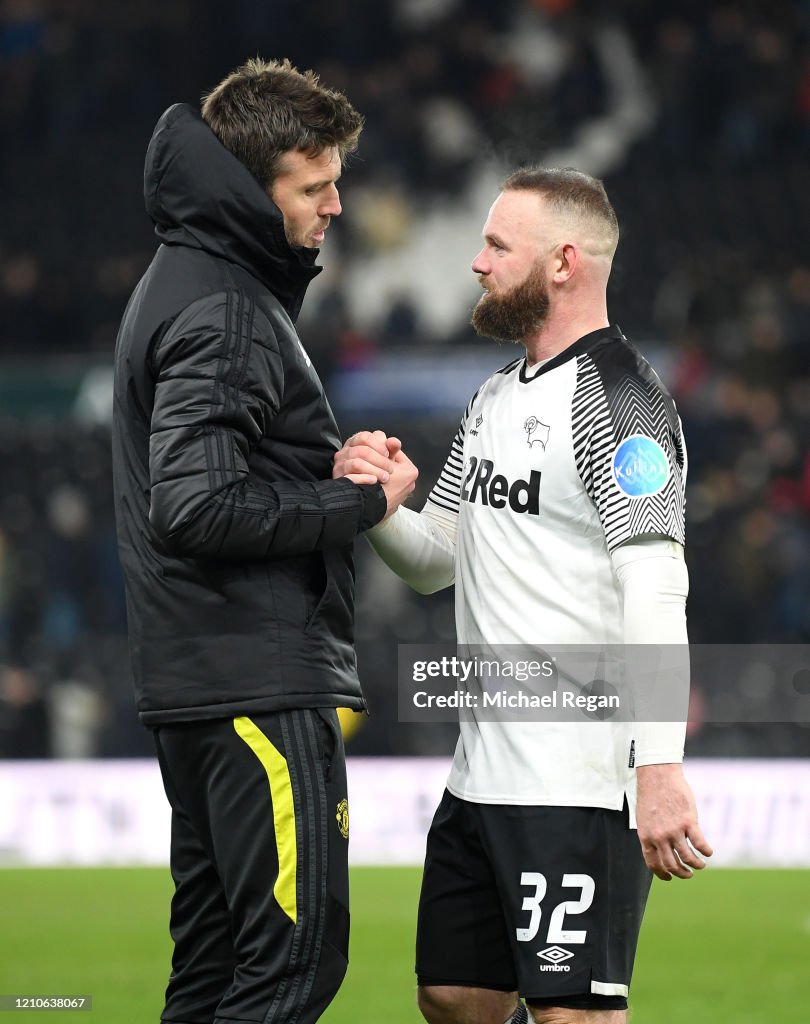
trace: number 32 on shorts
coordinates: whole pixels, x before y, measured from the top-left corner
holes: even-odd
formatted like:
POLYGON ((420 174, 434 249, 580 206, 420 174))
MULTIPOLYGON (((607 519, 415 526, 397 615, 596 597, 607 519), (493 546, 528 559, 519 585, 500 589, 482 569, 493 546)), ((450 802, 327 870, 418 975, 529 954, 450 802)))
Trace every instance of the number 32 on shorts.
MULTIPOLYGON (((549 927, 546 941, 550 943, 583 944, 586 940, 587 930, 569 930, 564 927, 566 915, 581 914, 588 910, 593 901, 595 890, 595 883, 593 878, 587 874, 565 873, 562 879, 562 888, 580 888, 580 895, 578 899, 564 901, 555 906, 549 918, 549 927)), ((542 917, 541 904, 546 894, 547 888, 546 876, 536 872, 522 872, 520 881, 521 887, 534 886, 534 892, 524 897, 521 910, 530 912, 531 916, 527 927, 516 929, 517 940, 523 942, 531 941, 538 933, 542 917)))

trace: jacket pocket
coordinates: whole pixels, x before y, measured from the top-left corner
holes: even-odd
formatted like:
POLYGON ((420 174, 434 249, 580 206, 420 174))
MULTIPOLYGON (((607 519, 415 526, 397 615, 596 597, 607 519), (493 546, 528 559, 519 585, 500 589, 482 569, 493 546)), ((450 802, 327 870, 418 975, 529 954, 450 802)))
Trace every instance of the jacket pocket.
POLYGON ((309 627, 324 600, 328 583, 323 557, 318 551, 306 556, 267 562, 264 569, 272 601, 272 613, 277 622, 298 636, 309 627))
POLYGON ((314 630, 319 629, 324 622, 332 629, 336 625, 334 613, 337 607, 342 603, 340 592, 335 579, 333 567, 330 563, 330 559, 321 552, 317 552, 321 573, 321 588, 317 599, 310 611, 305 626, 305 633, 309 634, 314 630))

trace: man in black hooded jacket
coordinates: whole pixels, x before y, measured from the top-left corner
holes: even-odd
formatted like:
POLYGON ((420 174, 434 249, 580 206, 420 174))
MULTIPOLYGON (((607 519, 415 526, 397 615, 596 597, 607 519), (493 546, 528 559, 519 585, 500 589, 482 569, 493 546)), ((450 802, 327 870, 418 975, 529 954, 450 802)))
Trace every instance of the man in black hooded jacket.
POLYGON ((363 121, 342 94, 325 89, 312 72, 300 73, 287 62, 251 60, 207 95, 201 113, 179 103, 160 118, 147 151, 144 188, 147 208, 162 244, 128 304, 116 343, 114 475, 120 556, 126 581, 131 652, 139 717, 153 730, 166 793, 172 808, 171 864, 175 887, 170 921, 175 950, 162 1020, 178 1024, 315 1022, 333 997, 346 971, 348 946, 348 816, 344 757, 336 707, 364 708, 353 646, 353 539, 395 509, 414 488, 415 469, 390 457, 384 442, 366 455, 380 466, 377 474, 331 480, 331 462, 341 443, 323 388, 296 333, 295 323, 324 233, 341 210, 336 184, 345 156, 356 147, 363 121))

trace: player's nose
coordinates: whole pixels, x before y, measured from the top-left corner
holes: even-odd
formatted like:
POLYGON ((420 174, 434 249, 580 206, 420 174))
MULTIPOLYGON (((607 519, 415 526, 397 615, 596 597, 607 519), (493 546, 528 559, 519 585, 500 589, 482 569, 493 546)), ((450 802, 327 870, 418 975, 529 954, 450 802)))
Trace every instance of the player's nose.
POLYGON ((487 275, 490 271, 490 267, 486 255, 486 247, 481 250, 474 259, 471 265, 471 268, 474 273, 480 275, 487 275))

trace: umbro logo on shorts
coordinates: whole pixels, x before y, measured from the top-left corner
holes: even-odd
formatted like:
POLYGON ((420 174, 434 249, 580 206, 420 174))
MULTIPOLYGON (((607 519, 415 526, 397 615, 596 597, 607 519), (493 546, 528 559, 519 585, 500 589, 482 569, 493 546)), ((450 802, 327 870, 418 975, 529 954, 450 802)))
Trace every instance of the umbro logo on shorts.
POLYGON ((554 945, 547 948, 537 953, 536 955, 553 963, 558 963, 573 958, 575 954, 558 946, 554 945))
POLYGON ((536 956, 551 962, 539 965, 539 970, 545 972, 569 972, 571 969, 569 965, 562 962, 573 958, 575 954, 556 945, 547 948, 537 953, 536 956))

